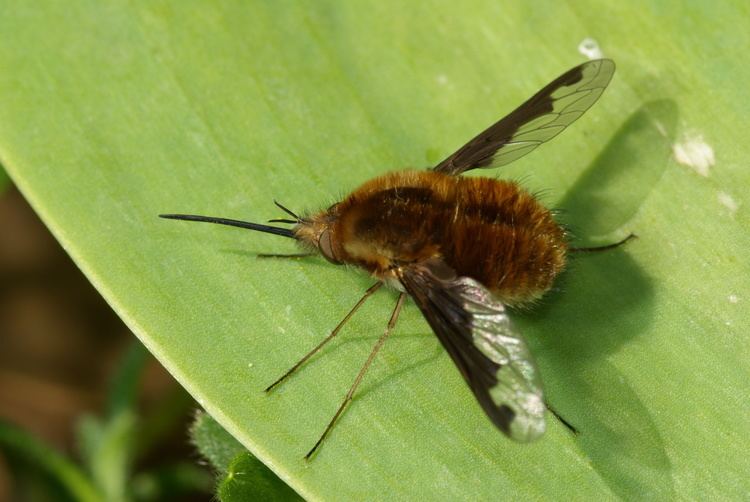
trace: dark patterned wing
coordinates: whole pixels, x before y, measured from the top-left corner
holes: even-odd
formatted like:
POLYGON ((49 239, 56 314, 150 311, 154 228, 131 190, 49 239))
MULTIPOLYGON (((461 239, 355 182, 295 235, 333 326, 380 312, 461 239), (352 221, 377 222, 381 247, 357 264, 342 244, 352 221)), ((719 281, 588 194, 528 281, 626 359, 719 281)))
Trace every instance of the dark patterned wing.
POLYGON ((613 76, 615 65, 612 60, 602 59, 587 62, 568 71, 553 81, 508 115, 484 131, 435 167, 434 170, 445 174, 456 175, 471 169, 497 167, 510 163, 525 155, 555 136, 581 116, 601 95, 613 76))
POLYGON ((512 439, 522 442, 533 441, 545 431, 545 407, 539 374, 524 340, 513 326, 503 305, 496 300, 487 289, 471 278, 459 277, 439 259, 402 268, 399 280, 411 296, 458 368, 484 410, 496 426, 512 439))

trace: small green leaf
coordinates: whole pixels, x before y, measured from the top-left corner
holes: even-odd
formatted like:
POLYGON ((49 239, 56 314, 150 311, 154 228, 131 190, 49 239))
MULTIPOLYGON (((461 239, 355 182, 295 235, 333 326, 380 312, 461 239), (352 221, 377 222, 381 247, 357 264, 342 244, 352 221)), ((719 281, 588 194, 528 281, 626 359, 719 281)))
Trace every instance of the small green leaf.
POLYGON ((280 480, 275 474, 256 458, 248 452, 243 452, 232 460, 219 484, 217 492, 219 499, 223 502, 242 502, 250 500, 259 500, 273 502, 296 501, 302 500, 294 491, 280 480))
POLYGON ((264 465, 254 457, 207 413, 198 412, 190 430, 191 440, 204 458, 208 459, 219 475, 218 494, 222 501, 260 500, 298 500, 299 496, 264 465))
POLYGON ((114 502, 123 502, 128 500, 128 483, 131 472, 135 439, 137 435, 135 415, 130 411, 124 410, 104 421, 90 415, 80 418, 78 426, 78 436, 81 451, 85 465, 96 486, 104 495, 106 500, 114 502))
POLYGON ((80 502, 96 502, 105 500, 77 466, 68 459, 23 430, 3 420, 0 420, 0 450, 7 455, 9 459, 19 459, 32 468, 41 471, 56 482, 58 487, 66 491, 68 496, 80 502))
POLYGON ((241 453, 247 450, 209 415, 203 411, 198 411, 189 432, 191 441, 203 457, 207 459, 218 473, 223 475, 227 470, 231 461, 241 453))
POLYGON ((149 353, 142 344, 134 339, 119 363, 118 368, 110 383, 107 395, 107 417, 113 417, 124 411, 134 411, 135 407, 139 384, 143 370, 148 360, 149 353))
POLYGON ((129 484, 131 493, 134 500, 143 502, 148 501, 157 501, 182 500, 184 495, 199 493, 211 493, 213 486, 212 476, 206 470, 188 462, 180 462, 135 475, 129 484))

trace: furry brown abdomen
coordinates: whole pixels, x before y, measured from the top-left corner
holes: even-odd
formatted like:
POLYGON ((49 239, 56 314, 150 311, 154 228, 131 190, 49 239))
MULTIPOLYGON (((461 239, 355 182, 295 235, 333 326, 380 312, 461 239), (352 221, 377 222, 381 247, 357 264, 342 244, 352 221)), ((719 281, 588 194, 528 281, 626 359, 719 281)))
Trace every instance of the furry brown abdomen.
POLYGON ((341 245, 342 260, 365 268, 381 278, 386 277, 390 268, 439 256, 460 275, 474 278, 496 293, 501 301, 510 305, 519 305, 533 301, 544 294, 564 267, 567 248, 563 229, 554 221, 549 211, 515 183, 487 178, 455 177, 432 172, 394 172, 369 181, 347 197, 336 208, 334 232, 341 245))

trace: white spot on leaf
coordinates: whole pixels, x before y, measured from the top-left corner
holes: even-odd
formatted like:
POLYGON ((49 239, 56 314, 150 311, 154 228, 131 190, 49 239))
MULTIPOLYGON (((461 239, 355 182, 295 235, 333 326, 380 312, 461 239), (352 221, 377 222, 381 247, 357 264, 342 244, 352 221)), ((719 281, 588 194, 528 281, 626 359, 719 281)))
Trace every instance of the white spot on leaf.
POLYGON ((739 302, 739 298, 738 296, 734 294, 730 294, 728 297, 729 302, 733 304, 735 304, 739 302))
POLYGON ((685 134, 681 140, 672 146, 673 155, 676 161, 680 164, 691 168, 701 176, 708 177, 710 168, 715 164, 715 158, 713 149, 710 145, 706 143, 701 135, 685 134))
POLYGON ((739 207, 739 203, 729 194, 724 192, 718 192, 717 196, 719 201, 722 205, 728 209, 730 216, 734 216, 737 211, 739 207))
POLYGON ((448 77, 444 74, 440 74, 436 76, 436 82, 440 85, 444 86, 448 84, 448 77))
POLYGON ((580 42, 578 46, 578 51, 590 60, 599 59, 603 58, 603 53, 599 46, 598 42, 595 39, 587 37, 580 42))

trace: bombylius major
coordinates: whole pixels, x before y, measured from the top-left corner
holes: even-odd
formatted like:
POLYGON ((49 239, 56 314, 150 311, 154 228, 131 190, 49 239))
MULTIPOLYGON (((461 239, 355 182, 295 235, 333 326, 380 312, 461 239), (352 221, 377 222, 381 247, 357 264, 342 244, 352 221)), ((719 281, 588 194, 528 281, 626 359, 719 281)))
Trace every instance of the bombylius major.
POLYGON ((309 253, 265 256, 303 256, 319 254, 332 263, 356 265, 378 280, 323 341, 265 390, 272 390, 339 333, 340 329, 369 296, 386 283, 400 292, 384 334, 379 338, 328 426, 305 458, 309 458, 322 443, 349 402, 372 361, 394 327, 407 295, 411 296, 493 423, 510 438, 524 443, 538 438, 545 431, 545 403, 539 373, 525 342, 512 323, 505 308, 529 305, 546 293, 565 266, 568 253, 576 251, 596 251, 614 248, 633 236, 611 245, 591 248, 569 248, 565 229, 553 219, 553 213, 515 182, 479 177, 460 177, 463 172, 477 168, 493 168, 510 163, 548 141, 581 116, 600 97, 616 69, 613 60, 592 60, 569 70, 433 168, 426 171, 397 171, 372 179, 326 210, 301 217, 277 203, 292 219, 269 220, 294 225, 290 229, 222 218, 180 214, 163 214, 162 218, 208 222, 245 228, 296 239, 309 253))

